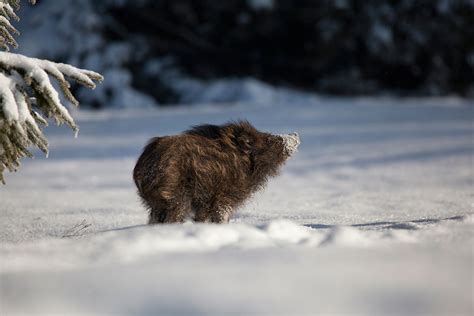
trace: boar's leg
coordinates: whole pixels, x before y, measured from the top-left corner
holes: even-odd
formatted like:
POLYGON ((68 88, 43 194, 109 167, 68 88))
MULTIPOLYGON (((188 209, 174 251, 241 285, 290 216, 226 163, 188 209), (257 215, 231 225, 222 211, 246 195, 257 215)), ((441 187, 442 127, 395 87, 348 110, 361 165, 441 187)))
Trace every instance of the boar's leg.
POLYGON ((220 206, 222 207, 217 207, 214 211, 211 216, 211 222, 218 223, 228 223, 232 214, 232 208, 230 207, 224 207, 220 206))
POLYGON ((185 221, 189 218, 190 208, 190 204, 183 200, 160 200, 154 202, 150 209, 149 224, 166 223, 181 223, 185 221))
POLYGON ((153 209, 150 211, 148 224, 155 224, 164 223, 166 217, 166 213, 165 211, 155 210, 153 209))
POLYGON ((228 223, 232 214, 232 208, 228 206, 217 206, 210 209, 206 208, 196 208, 194 220, 195 222, 218 223, 228 223))

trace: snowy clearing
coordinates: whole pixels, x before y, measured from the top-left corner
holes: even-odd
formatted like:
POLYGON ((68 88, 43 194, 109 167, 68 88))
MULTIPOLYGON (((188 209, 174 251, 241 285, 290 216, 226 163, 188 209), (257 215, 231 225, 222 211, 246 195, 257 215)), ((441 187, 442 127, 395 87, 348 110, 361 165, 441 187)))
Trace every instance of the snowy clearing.
POLYGON ((156 315, 160 314, 221 315, 225 313, 283 315, 338 313, 342 314, 469 315, 473 313, 473 108, 471 102, 453 98, 400 99, 384 98, 355 98, 341 99, 310 97, 278 100, 273 96, 274 106, 257 102, 184 106, 168 108, 94 112, 80 111, 71 112, 81 130, 76 140, 66 127, 45 129, 51 144, 48 160, 37 151, 35 160, 24 160, 17 174, 5 174, 7 185, 0 188, 0 311, 2 315, 26 314, 49 315, 56 313, 99 315, 110 314, 156 315), (148 216, 139 202, 131 176, 133 166, 144 144, 151 136, 176 133, 200 123, 220 123, 239 118, 247 119, 260 129, 277 133, 299 132, 301 140, 299 151, 283 168, 283 172, 241 209, 229 225, 194 224, 155 226, 144 225, 148 216))

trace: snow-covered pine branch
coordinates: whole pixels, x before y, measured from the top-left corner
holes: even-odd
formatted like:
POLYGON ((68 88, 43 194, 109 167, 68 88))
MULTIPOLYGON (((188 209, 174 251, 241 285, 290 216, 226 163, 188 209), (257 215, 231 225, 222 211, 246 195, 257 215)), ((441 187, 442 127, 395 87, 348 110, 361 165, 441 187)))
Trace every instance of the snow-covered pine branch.
MULTIPOLYGON (((66 124, 77 133, 78 128, 66 108, 62 104, 58 93, 51 82, 50 77, 54 78, 58 83, 66 99, 77 106, 78 102, 71 92, 69 81, 75 81, 92 89, 96 88, 94 81, 103 81, 103 76, 93 71, 77 68, 71 65, 33 58, 7 52, 0 52, 0 181, 4 183, 3 170, 15 171, 19 164, 19 159, 26 156, 33 157, 26 147, 35 146, 48 154, 48 143, 39 126, 40 125, 48 125, 44 117, 54 119, 57 124, 66 124)), ((9 22, 11 18, 19 20, 13 9, 19 9, 19 0, 0 0, 0 46, 7 50, 9 45, 14 47, 18 46, 9 32, 18 33, 14 27, 9 22)), ((30 0, 33 5, 35 1, 30 0)))
MULTIPOLYGON (((19 18, 14 11, 20 8, 20 0, 0 0, 0 47, 8 52, 10 46, 17 48, 18 44, 13 37, 11 33, 19 35, 18 31, 10 22, 11 18, 19 22, 19 18)), ((29 0, 30 4, 35 4, 36 0, 29 0)))

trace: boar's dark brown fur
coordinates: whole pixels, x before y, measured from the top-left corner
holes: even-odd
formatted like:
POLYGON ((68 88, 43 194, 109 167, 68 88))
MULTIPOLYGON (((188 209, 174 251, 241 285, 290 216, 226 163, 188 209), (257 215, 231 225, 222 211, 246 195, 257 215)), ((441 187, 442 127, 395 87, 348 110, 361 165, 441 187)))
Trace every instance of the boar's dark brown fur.
POLYGON ((134 179, 140 196, 150 212, 149 224, 182 222, 189 219, 199 222, 227 222, 235 209, 245 201, 254 192, 263 187, 268 177, 277 175, 279 168, 292 153, 285 145, 284 137, 258 131, 246 120, 220 126, 212 125, 204 125, 196 126, 180 135, 157 137, 151 139, 138 160, 134 170, 134 179))

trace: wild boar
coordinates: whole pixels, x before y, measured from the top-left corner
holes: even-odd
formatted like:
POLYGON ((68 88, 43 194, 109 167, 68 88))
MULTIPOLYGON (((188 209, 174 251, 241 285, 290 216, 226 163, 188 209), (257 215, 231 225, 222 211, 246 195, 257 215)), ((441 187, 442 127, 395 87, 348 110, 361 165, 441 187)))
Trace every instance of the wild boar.
POLYGON ((238 207, 255 192, 264 187, 268 178, 277 175, 280 168, 295 151, 300 143, 298 134, 276 135, 259 131, 247 121, 237 121, 218 126, 210 124, 195 126, 179 135, 156 137, 151 139, 136 163, 133 174, 134 180, 141 198, 149 211, 149 224, 183 222, 188 219, 198 222, 226 223, 238 207))

